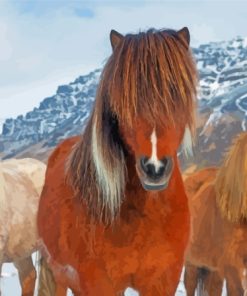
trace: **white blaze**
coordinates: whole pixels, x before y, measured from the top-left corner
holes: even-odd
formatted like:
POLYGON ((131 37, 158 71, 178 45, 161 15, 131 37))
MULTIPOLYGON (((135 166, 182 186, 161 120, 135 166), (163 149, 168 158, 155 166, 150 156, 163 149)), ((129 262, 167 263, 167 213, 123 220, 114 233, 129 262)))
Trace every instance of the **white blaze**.
POLYGON ((161 167, 163 167, 163 163, 158 159, 157 154, 157 138, 155 129, 154 129, 151 135, 152 152, 151 159, 150 157, 147 163, 148 164, 153 164, 155 168, 156 173, 158 172, 161 167))

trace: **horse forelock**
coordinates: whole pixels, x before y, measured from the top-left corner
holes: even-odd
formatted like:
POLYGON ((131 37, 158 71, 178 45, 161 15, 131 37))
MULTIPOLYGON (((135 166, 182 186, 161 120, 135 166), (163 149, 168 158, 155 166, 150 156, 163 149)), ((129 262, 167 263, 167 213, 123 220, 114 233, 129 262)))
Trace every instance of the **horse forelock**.
POLYGON ((246 221, 247 217, 247 150, 247 133, 243 133, 236 137, 225 158, 222 165, 219 170, 217 175, 215 185, 217 202, 223 216, 227 217, 230 221, 237 222, 246 221))
POLYGON ((176 123, 187 124, 191 127, 194 122, 194 104, 196 95, 197 75, 195 64, 190 51, 177 36, 175 31, 169 30, 158 31, 154 30, 150 30, 136 35, 129 34, 125 36, 120 46, 116 48, 105 67, 102 73, 100 85, 98 94, 100 97, 107 96, 111 108, 123 124, 130 125, 137 116, 143 117, 150 122, 161 122, 165 124, 176 123))

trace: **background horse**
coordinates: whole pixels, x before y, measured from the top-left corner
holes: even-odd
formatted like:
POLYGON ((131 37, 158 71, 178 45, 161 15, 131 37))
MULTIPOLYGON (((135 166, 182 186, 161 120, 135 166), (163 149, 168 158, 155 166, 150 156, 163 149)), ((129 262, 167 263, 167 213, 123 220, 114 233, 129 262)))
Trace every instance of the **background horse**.
POLYGON ((22 295, 29 296, 33 295, 34 291, 36 275, 35 269, 33 265, 31 255, 37 248, 37 214, 39 198, 44 182, 46 166, 40 161, 33 159, 13 159, 0 162, 0 274, 1 272, 1 267, 4 262, 13 262, 18 271, 22 290, 22 295))
POLYGON ((183 263, 184 251, 188 241, 190 224, 188 206, 177 158, 177 153, 184 137, 186 144, 191 143, 190 132, 194 122, 194 101, 196 93, 197 76, 194 63, 189 48, 189 30, 185 28, 179 31, 167 30, 160 31, 152 30, 134 35, 130 34, 123 36, 113 30, 110 36, 113 52, 102 72, 93 112, 82 137, 71 138, 59 145, 49 159, 45 183, 41 197, 38 215, 38 226, 43 248, 57 282, 55 295, 65 295, 67 286, 71 288, 76 295, 104 295, 111 296, 120 295, 129 285, 145 296, 171 296, 175 293, 183 263))
POLYGON ((211 276, 211 279, 205 287, 209 295, 220 296, 224 276, 227 281, 227 289, 228 295, 242 296, 244 290, 247 294, 247 227, 246 223, 247 209, 247 133, 242 133, 236 139, 225 159, 220 169, 214 168, 207 168, 193 174, 185 179, 185 184, 187 194, 188 192, 191 215, 192 232, 188 250, 185 277, 185 284, 188 296, 193 296, 197 285, 198 273, 198 267, 205 267, 214 272, 211 276))

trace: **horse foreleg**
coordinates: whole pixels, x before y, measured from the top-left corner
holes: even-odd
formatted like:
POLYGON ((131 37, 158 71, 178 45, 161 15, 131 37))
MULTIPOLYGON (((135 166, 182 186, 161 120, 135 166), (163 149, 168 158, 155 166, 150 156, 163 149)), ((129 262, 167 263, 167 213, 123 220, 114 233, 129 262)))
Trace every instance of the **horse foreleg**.
POLYGON ((36 271, 33 265, 32 259, 31 256, 24 259, 19 260, 14 262, 14 264, 18 271, 19 277, 20 282, 22 290, 22 296, 33 296, 35 287, 36 273, 36 271))
POLYGON ((223 280, 224 280, 219 274, 217 271, 209 271, 207 277, 205 278, 204 287, 205 291, 207 292, 209 296, 212 295, 217 296, 221 296, 222 294, 223 280))
POLYGON ((242 296, 244 295, 244 291, 242 285, 241 280, 237 271, 234 267, 230 266, 229 266, 225 268, 225 275, 226 281, 227 295, 230 296, 242 296))
POLYGON ((187 292, 187 296, 194 296, 195 294, 196 289, 197 285, 198 275, 198 268, 195 266, 188 263, 185 266, 184 280, 184 284, 186 292, 187 292))

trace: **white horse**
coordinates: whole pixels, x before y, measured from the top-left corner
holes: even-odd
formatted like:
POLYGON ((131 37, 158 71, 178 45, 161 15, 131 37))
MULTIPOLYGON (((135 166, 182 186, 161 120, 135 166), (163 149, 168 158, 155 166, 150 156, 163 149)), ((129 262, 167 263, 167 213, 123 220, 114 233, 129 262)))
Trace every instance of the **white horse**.
POLYGON ((13 262, 18 271, 23 296, 33 296, 35 286, 36 272, 32 262, 31 254, 37 250, 37 243, 38 239, 37 235, 36 218, 41 191, 43 187, 46 167, 42 162, 34 159, 27 158, 25 159, 11 159, 0 162, 0 275, 2 264, 6 262, 13 262))

